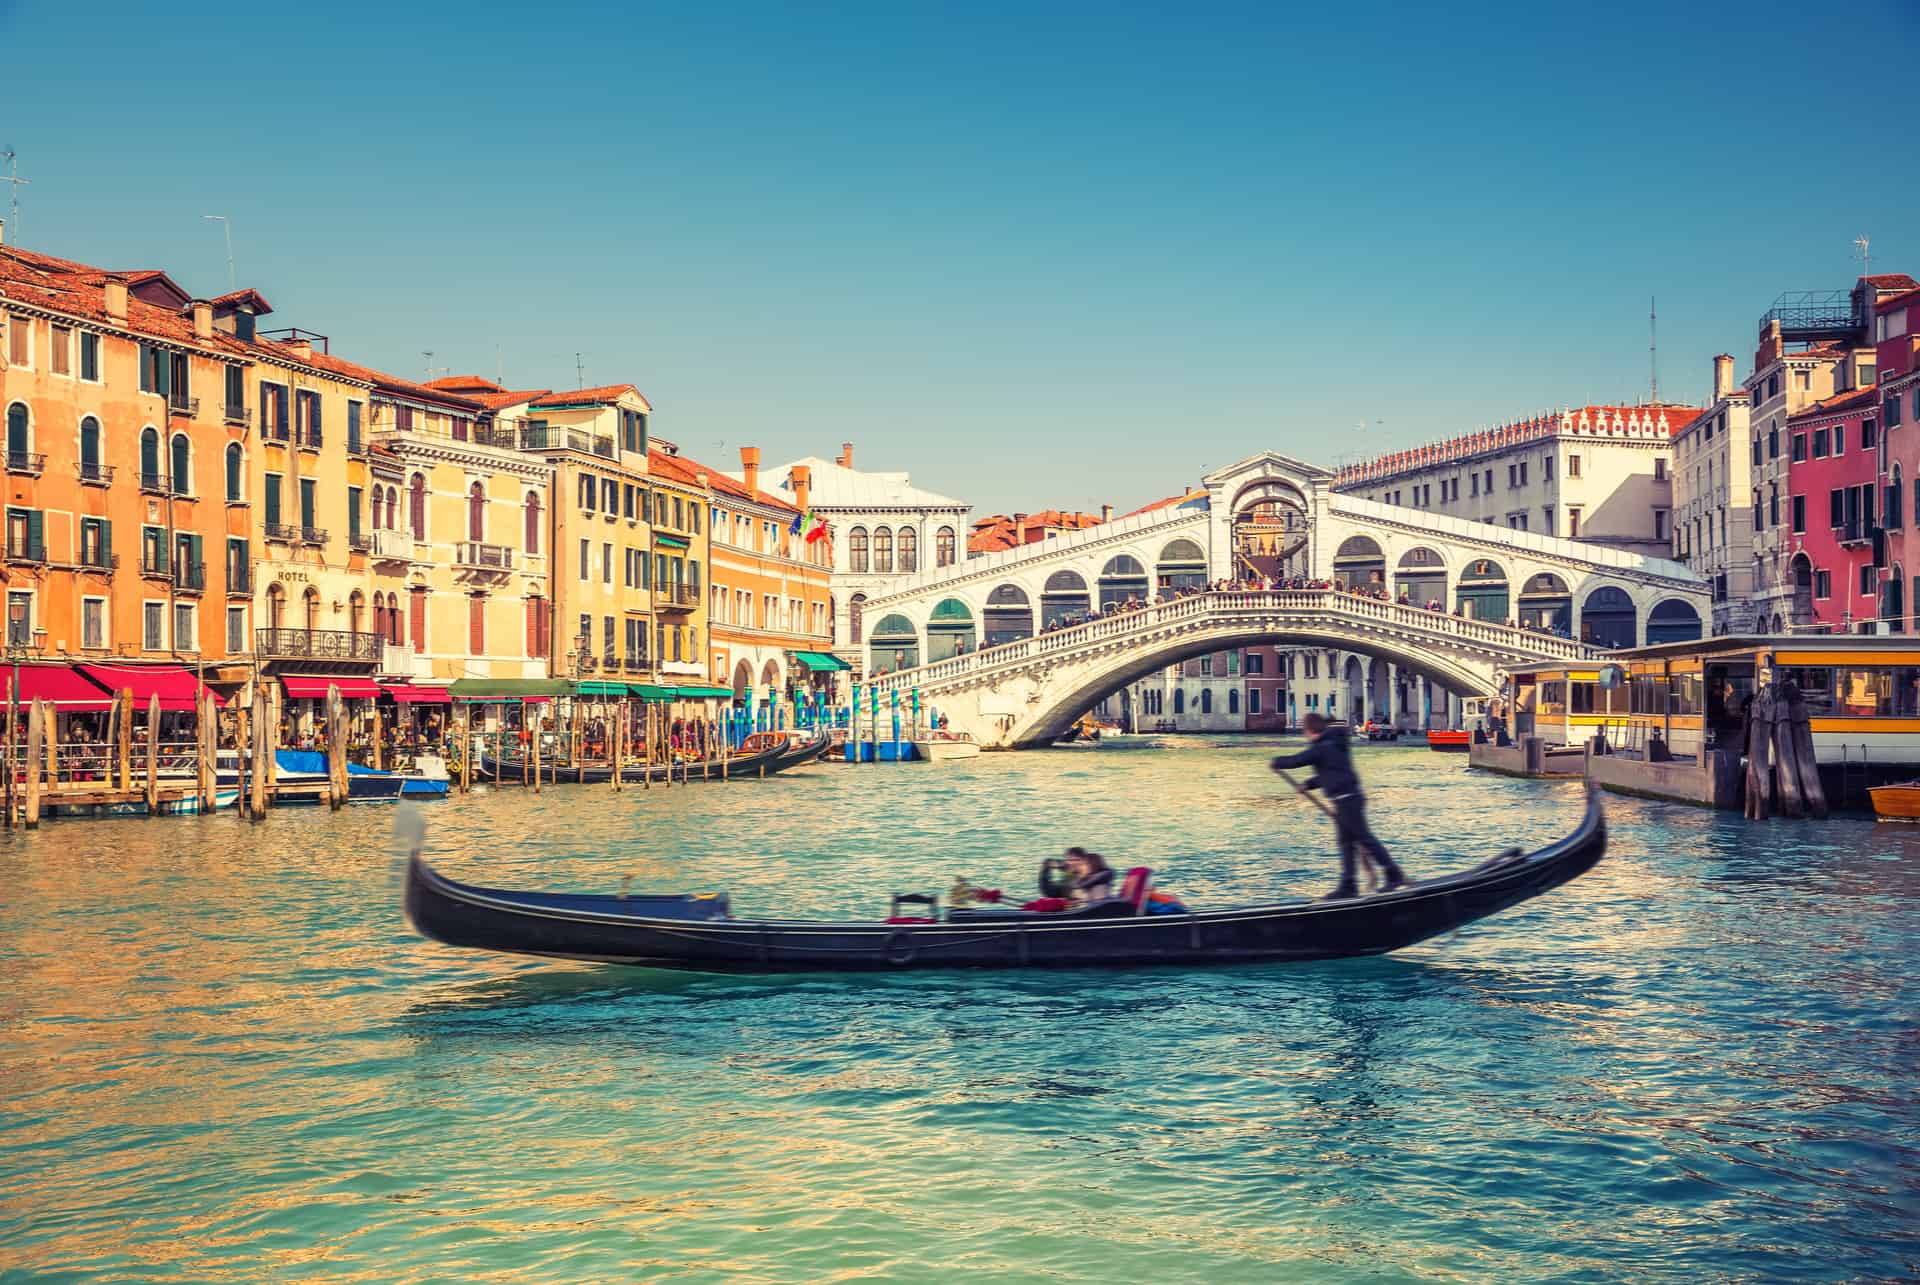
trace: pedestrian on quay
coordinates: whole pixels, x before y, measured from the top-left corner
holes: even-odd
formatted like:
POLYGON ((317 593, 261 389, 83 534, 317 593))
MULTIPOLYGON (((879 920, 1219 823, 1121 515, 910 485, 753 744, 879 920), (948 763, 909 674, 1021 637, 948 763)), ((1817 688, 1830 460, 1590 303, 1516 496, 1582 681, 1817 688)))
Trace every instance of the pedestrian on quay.
POLYGON ((1345 730, 1329 726, 1325 716, 1311 711, 1301 721, 1309 743, 1300 753, 1275 757, 1270 764, 1276 772, 1295 767, 1310 767, 1315 773, 1302 788, 1322 790, 1333 805, 1341 867, 1339 883, 1328 899, 1357 897, 1356 847, 1364 850, 1380 869, 1384 881, 1380 892, 1391 892, 1407 883, 1404 873, 1370 829, 1365 816, 1365 799, 1352 763, 1345 730))

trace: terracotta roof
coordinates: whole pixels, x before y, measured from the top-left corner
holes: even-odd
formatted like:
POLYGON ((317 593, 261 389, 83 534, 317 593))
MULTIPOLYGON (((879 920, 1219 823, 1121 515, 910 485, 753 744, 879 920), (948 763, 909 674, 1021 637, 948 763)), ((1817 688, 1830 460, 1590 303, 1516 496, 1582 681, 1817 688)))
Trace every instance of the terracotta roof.
POLYGON ((570 391, 550 392, 534 401, 534 405, 540 407, 603 404, 615 402, 625 393, 631 393, 645 401, 644 397, 632 383, 624 383, 570 391))
POLYGON ((456 409, 477 411, 482 408, 477 401, 328 354, 315 351, 308 360, 309 364, 350 378, 367 382, 384 391, 419 400, 433 402, 456 409))
POLYGON ((460 393, 506 391, 503 385, 486 379, 481 375, 468 375, 446 376, 427 381, 426 386, 460 393))
MULTIPOLYGON (((995 552, 1013 548, 1024 542, 1020 538, 1020 523, 1011 515, 997 514, 974 521, 967 543, 969 553, 995 552)), ((1080 512, 1068 512, 1050 509, 1021 516, 1027 531, 1044 533, 1049 530, 1076 531, 1099 525, 1103 520, 1099 515, 1080 512)))
POLYGON ((1145 505, 1121 516, 1130 517, 1179 505, 1198 498, 1204 497, 1209 493, 1203 488, 1193 488, 1181 494, 1164 498, 1145 505))
POLYGON ((800 511, 791 501, 764 490, 749 490, 742 481, 719 470, 677 454, 649 449, 649 470, 675 476, 692 483, 699 473, 705 472, 709 487, 716 493, 738 500, 752 500, 778 509, 787 514, 794 514, 800 511), (656 467, 657 462, 665 461, 665 468, 656 467))
POLYGON ((1565 432, 1603 437, 1619 432, 1664 432, 1671 439, 1702 415, 1702 409, 1673 403, 1657 403, 1648 405, 1592 405, 1544 413, 1520 421, 1391 454, 1338 470, 1334 479, 1337 487, 1353 486, 1427 468, 1445 466, 1492 451, 1565 432))
POLYGON ((509 406, 525 403, 529 403, 545 394, 548 390, 534 389, 532 390, 507 390, 491 393, 469 393, 461 394, 479 403, 491 411, 499 411, 509 406))
POLYGON ((1864 275, 1860 280, 1878 289, 1891 289, 1906 290, 1920 287, 1920 282, 1905 273, 1864 275))
POLYGON ((1788 418, 1790 422, 1829 415, 1861 407, 1871 408, 1879 403, 1878 389, 1875 385, 1866 385, 1811 404, 1788 418))
POLYGON ((224 308, 236 308, 243 304, 252 303, 254 315, 267 315, 273 311, 270 305, 263 295, 251 288, 244 288, 217 296, 211 301, 216 310, 224 308))

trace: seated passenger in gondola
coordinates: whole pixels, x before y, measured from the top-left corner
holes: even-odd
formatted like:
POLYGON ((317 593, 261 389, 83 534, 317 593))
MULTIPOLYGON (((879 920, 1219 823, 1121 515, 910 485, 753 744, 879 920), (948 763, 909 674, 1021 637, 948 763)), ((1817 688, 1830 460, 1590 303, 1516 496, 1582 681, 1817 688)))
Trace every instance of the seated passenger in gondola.
POLYGON ((1115 895, 1115 874, 1102 856, 1079 847, 1070 847, 1066 853, 1069 871, 1073 877, 1073 885, 1068 897, 1073 905, 1080 906, 1110 899, 1115 895))

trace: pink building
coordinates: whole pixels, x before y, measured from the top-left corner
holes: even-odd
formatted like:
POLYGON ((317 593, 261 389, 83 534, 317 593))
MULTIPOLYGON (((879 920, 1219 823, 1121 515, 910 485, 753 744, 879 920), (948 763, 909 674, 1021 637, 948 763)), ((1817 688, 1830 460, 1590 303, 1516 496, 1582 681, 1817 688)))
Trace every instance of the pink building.
POLYGON ((1277 732, 1286 730, 1289 726, 1286 704, 1286 680, 1281 648, 1270 645, 1245 648, 1243 670, 1245 685, 1244 707, 1246 730, 1250 732, 1277 732))
POLYGON ((1879 515, 1879 390, 1869 384, 1814 403, 1785 421, 1788 450, 1786 513, 1768 514, 1769 524, 1785 519, 1795 582, 1811 588, 1811 624, 1820 632, 1852 632, 1878 615, 1878 576, 1874 547, 1879 515))
POLYGON ((1879 614, 1889 632, 1914 632, 1913 616, 1920 610, 1920 289, 1913 289, 1878 302, 1874 324, 1881 439, 1881 515, 1884 531, 1879 614))

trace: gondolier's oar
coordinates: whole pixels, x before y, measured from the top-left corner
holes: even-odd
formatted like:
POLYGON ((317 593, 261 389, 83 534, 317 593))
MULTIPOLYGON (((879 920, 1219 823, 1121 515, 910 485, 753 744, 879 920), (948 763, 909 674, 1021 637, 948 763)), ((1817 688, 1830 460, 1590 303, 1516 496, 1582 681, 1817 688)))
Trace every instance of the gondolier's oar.
MULTIPOLYGON (((1339 821, 1336 813, 1329 805, 1298 782, 1285 769, 1275 768, 1276 772, 1302 797, 1308 800, 1334 822, 1337 836, 1339 829, 1339 821)), ((1356 844, 1355 850, 1372 890, 1377 891, 1383 884, 1384 876, 1372 856, 1356 844)))

